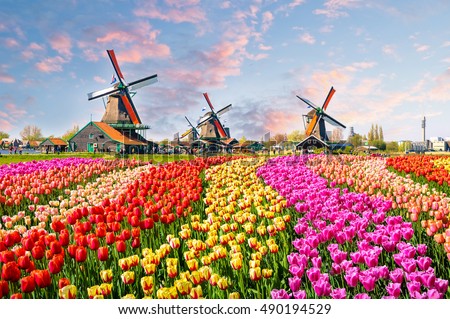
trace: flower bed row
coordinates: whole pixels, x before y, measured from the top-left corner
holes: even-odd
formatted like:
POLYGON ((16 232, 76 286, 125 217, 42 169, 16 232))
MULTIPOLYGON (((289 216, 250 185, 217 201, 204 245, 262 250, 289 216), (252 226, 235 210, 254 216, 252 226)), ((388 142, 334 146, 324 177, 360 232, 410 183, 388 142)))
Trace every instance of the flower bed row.
MULTIPOLYGON (((144 255, 153 250, 162 258, 168 253, 168 244, 161 244, 157 239, 167 231, 175 220, 186 217, 192 210, 192 203, 199 200, 203 190, 200 172, 211 165, 221 164, 230 158, 212 158, 183 162, 171 163, 157 167, 153 166, 132 168, 123 172, 112 172, 87 185, 79 185, 76 190, 65 189, 57 200, 49 200, 47 205, 30 205, 30 210, 34 211, 37 225, 33 225, 34 220, 0 232, 0 264, 2 269, 1 296, 35 298, 101 297, 122 297, 132 288, 132 275, 121 271, 135 266, 135 258, 142 250, 144 255), (141 247, 144 242, 145 248, 141 247)), ((144 266, 136 274, 143 278, 144 266)))
POLYGON ((320 297, 343 298, 443 298, 448 292, 448 280, 436 278, 432 259, 426 255, 428 247, 422 244, 414 245, 410 241, 415 233, 410 222, 405 222, 401 216, 388 216, 393 213, 391 201, 384 200, 380 197, 371 197, 366 194, 359 194, 336 188, 329 188, 327 180, 318 176, 305 165, 304 157, 284 157, 269 160, 267 164, 258 170, 258 175, 287 199, 288 206, 293 206, 300 215, 294 228, 298 237, 291 243, 295 249, 288 257, 290 265, 289 270, 292 276, 289 280, 289 289, 276 289, 272 291, 272 298, 311 298, 320 297))
POLYGON ((427 184, 416 183, 410 178, 402 176, 388 170, 385 159, 380 158, 349 156, 330 157, 326 156, 319 156, 309 159, 308 165, 313 171, 329 180, 331 186, 338 185, 348 187, 358 193, 365 193, 371 196, 380 196, 387 200, 391 200, 394 209, 399 208, 399 214, 403 214, 413 222, 418 223, 425 229, 427 235, 434 238, 437 243, 441 244, 450 260, 449 199, 446 194, 429 188, 427 184))

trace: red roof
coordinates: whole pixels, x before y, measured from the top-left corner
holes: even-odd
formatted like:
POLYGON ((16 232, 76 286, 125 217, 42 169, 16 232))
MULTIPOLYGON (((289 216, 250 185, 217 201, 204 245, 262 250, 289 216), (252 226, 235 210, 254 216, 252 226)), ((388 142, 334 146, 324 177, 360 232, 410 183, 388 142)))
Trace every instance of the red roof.
POLYGON ((130 138, 126 136, 106 123, 102 122, 92 122, 113 140, 116 141, 125 145, 147 145, 147 143, 133 139, 130 138))
POLYGON ((68 145, 67 142, 60 138, 49 138, 48 140, 53 144, 57 146, 66 146, 68 145))

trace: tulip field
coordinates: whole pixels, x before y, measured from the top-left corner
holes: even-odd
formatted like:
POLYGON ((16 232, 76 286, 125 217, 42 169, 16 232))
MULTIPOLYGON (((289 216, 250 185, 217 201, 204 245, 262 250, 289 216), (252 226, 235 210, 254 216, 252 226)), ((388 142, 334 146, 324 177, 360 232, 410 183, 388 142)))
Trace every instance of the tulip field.
POLYGON ((201 298, 283 299, 287 298, 380 299, 435 299, 449 298, 448 280, 450 276, 450 239, 449 210, 450 156, 403 156, 386 158, 372 156, 336 155, 293 155, 274 157, 251 157, 223 156, 176 161, 157 165, 136 160, 118 160, 67 158, 0 165, 0 299, 54 299, 201 298))

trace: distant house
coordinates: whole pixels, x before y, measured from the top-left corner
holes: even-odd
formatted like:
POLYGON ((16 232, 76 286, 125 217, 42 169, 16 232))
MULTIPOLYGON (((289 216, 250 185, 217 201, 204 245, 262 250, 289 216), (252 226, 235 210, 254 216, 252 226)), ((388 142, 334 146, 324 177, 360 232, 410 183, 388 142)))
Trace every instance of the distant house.
POLYGON ((93 122, 91 121, 77 132, 69 141, 69 148, 71 151, 84 152, 112 152, 139 153, 150 152, 156 144, 152 142, 148 141, 143 138, 139 140, 125 135, 125 133, 116 129, 104 122, 93 122))
POLYGON ((62 139, 60 138, 47 138, 39 144, 39 149, 40 149, 42 153, 53 153, 66 152, 68 147, 68 143, 62 139))

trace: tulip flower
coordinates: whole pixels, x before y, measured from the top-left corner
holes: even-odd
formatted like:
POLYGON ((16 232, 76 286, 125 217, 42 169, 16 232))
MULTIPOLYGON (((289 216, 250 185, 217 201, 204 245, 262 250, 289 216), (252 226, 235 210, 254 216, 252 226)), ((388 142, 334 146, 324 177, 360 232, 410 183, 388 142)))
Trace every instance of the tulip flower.
POLYGON ((58 282, 58 288, 60 289, 68 285, 70 285, 70 280, 68 278, 62 277, 64 278, 60 278, 58 282))
POLYGON ((21 277, 21 289, 23 293, 29 293, 34 291, 35 289, 35 284, 34 277, 32 276, 21 277))
POLYGON ((133 284, 135 281, 135 275, 134 271, 124 271, 126 272, 122 273, 121 278, 124 284, 129 285, 129 284, 133 284))
POLYGON ((67 285, 60 289, 59 290, 59 297, 62 299, 75 299, 77 294, 77 290, 76 286, 72 285, 67 285))
POLYGON ((108 270, 101 270, 100 273, 100 277, 104 283, 108 283, 112 281, 113 277, 113 274, 111 269, 106 269, 108 270))
POLYGON ((153 293, 153 277, 151 276, 143 276, 145 277, 141 277, 140 283, 143 291, 145 295, 149 295, 153 293))
POLYGON ((19 281, 21 274, 20 270, 16 262, 15 261, 11 261, 2 265, 1 278, 6 281, 15 282, 19 281))
POLYGON ((190 297, 193 299, 198 299, 202 297, 203 295, 202 288, 199 284, 198 286, 192 287, 190 293, 190 297))

